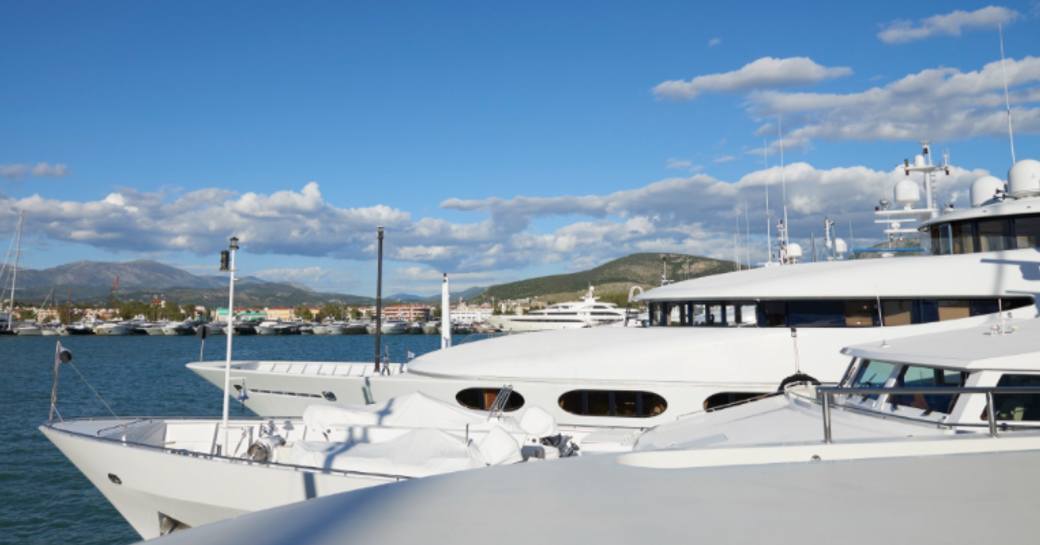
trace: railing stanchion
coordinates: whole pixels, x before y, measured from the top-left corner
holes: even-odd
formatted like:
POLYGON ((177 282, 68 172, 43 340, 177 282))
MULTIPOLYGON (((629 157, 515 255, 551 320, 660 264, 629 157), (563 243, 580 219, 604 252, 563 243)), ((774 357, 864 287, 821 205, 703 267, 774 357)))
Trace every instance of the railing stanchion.
POLYGON ((993 392, 991 390, 986 392, 987 408, 987 418, 989 429, 989 433, 991 437, 997 437, 998 434, 995 415, 994 400, 993 392))
POLYGON ((824 444, 829 444, 832 442, 830 397, 830 393, 825 390, 822 394, 822 408, 824 440, 824 444))

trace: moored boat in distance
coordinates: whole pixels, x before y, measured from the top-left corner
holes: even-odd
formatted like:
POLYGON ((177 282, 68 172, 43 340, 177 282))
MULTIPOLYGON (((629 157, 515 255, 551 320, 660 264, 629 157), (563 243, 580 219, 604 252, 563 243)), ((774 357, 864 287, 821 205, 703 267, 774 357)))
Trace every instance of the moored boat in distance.
POLYGON ((581 328, 609 325, 624 324, 627 312, 612 303, 601 303, 594 295, 594 289, 591 285, 581 301, 553 304, 541 310, 536 310, 520 315, 494 315, 489 318, 490 323, 500 330, 506 332, 524 332, 581 328))
POLYGON ((123 322, 104 322, 94 325, 93 330, 95 335, 106 336, 124 336, 132 334, 132 327, 130 324, 123 322))

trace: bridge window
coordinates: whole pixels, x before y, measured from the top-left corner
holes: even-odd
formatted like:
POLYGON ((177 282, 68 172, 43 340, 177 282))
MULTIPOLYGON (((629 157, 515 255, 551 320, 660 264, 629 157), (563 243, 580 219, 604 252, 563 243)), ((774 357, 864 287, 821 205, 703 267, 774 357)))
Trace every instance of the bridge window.
MULTIPOLYGON (((896 387, 918 388, 941 387, 958 387, 962 386, 967 377, 967 373, 948 369, 909 365, 903 368, 897 378, 896 387)), ((948 414, 956 401, 957 396, 952 394, 929 394, 913 393, 888 396, 888 401, 893 405, 911 407, 929 412, 936 412, 948 414)))
POLYGON ((1036 248, 1040 243, 1040 216, 1030 216, 1026 217, 1020 217, 1014 218, 1015 248, 1036 248))
POLYGON ((558 398, 559 407, 568 413, 585 416, 620 417, 647 418, 662 414, 667 408, 667 401, 661 396, 652 392, 638 391, 578 390, 574 390, 565 393, 558 398))
POLYGON ((933 255, 953 254, 1035 248, 1040 246, 1040 215, 1033 214, 1023 216, 969 220, 934 225, 929 230, 933 255))
POLYGON ((1011 237, 1011 221, 1007 218, 995 218, 977 221, 977 226, 979 241, 979 251, 997 251, 1011 249, 1013 248, 1013 241, 1011 237))
MULTIPOLYGON (((1040 421, 1040 395, 1034 394, 994 394, 995 415, 998 420, 1023 421, 1040 421)), ((1040 387, 1040 375, 1012 374, 1004 374, 998 382, 997 387, 1040 387)), ((984 410, 983 419, 987 416, 984 410)))

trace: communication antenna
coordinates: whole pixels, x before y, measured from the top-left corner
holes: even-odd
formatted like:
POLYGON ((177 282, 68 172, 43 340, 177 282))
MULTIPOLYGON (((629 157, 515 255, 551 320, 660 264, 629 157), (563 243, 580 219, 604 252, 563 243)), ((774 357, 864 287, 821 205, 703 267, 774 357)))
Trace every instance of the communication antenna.
MULTIPOLYGON (((765 209, 767 233, 766 239, 767 245, 767 264, 772 264, 772 229, 771 210, 769 200, 769 179, 767 173, 767 178, 765 186, 765 209)), ((768 147, 767 140, 763 138, 764 169, 768 170, 768 147)))
POLYGON ((1007 117, 1008 131, 1010 149, 1012 161, 1012 165, 1016 162, 1016 158, 1012 120, 1012 116, 1009 99, 1009 91, 1005 65, 1005 56, 1004 41, 1002 29, 1002 24, 998 23, 998 32, 1000 44, 1001 68, 1007 117))
POLYGON ((784 156, 784 145, 782 127, 782 117, 778 116, 778 131, 782 189, 783 220, 785 228, 783 241, 785 245, 789 243, 788 217, 786 191, 786 178, 784 156))
POLYGON ((748 269, 752 269, 750 253, 750 233, 747 201, 743 201, 744 215, 744 228, 745 226, 744 240, 745 258, 748 269))

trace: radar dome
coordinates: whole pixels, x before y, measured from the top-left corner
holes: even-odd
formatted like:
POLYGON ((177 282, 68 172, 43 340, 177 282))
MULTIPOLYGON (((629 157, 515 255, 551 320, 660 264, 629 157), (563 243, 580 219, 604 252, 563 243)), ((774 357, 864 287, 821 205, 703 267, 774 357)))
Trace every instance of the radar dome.
POLYGON ((790 243, 787 247, 787 254, 788 258, 793 259, 799 259, 802 257, 803 253, 802 249, 800 245, 796 243, 790 243))
POLYGON ((1040 161, 1030 159, 1026 159, 1017 162, 1012 166, 1008 173, 1008 191, 1012 196, 1016 196, 1040 193, 1040 161))
POLYGON ((914 157, 914 163, 915 167, 922 167, 926 166, 926 161, 924 156, 919 154, 914 157))
POLYGON ((971 186, 970 193, 971 206, 975 207, 980 206, 993 199, 999 191, 1004 190, 1004 182, 993 176, 984 176, 974 181, 971 186))
POLYGON ((846 241, 843 239, 839 238, 835 240, 835 250, 837 254, 842 255, 848 253, 848 247, 846 241))
POLYGON ((907 207, 912 205, 920 200, 920 190, 917 183, 908 179, 903 179, 896 183, 893 191, 894 195, 894 201, 900 205, 907 207))

